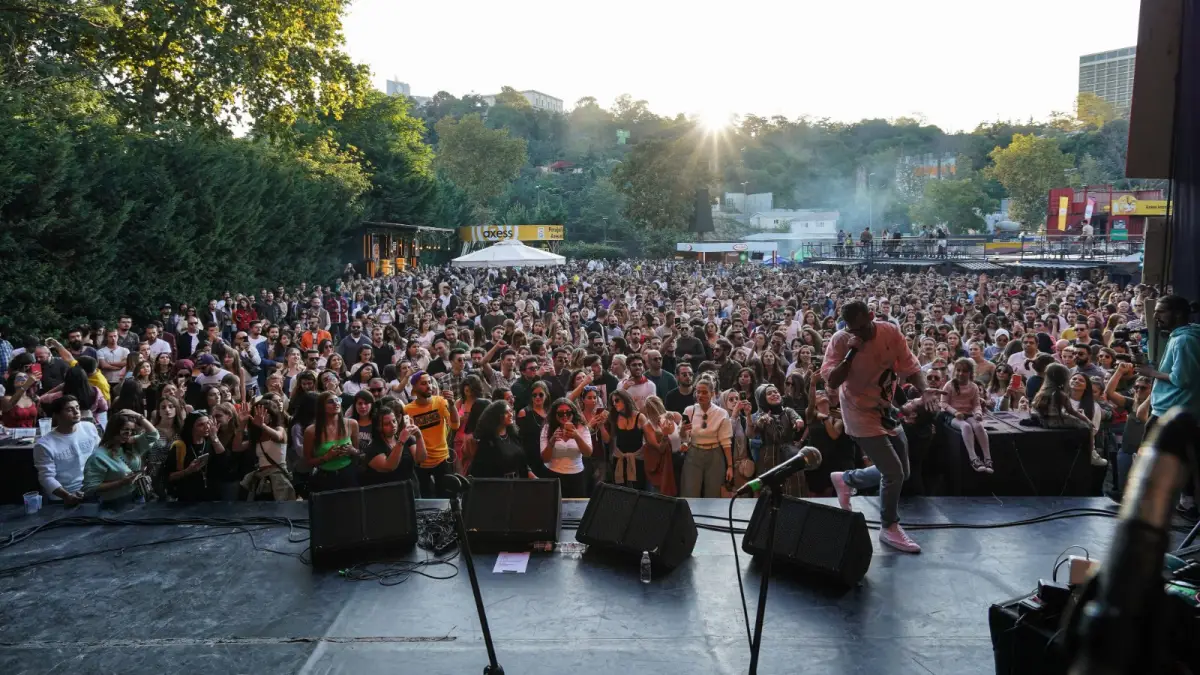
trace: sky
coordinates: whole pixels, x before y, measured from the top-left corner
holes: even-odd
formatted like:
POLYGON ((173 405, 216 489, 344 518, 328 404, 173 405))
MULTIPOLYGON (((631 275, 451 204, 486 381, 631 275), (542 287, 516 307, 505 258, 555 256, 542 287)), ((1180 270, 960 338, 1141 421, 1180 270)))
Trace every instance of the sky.
POLYGON ((983 121, 1045 119, 1054 111, 1070 111, 1076 94, 1079 55, 1136 45, 1139 4, 1137 0, 1008 0, 1002 3, 973 0, 866 0, 850 1, 740 0, 736 2, 657 0, 607 0, 603 2, 524 0, 497 2, 410 3, 393 0, 355 0, 344 22, 348 53, 371 68, 378 89, 390 78, 410 83, 413 95, 495 93, 503 86, 537 90, 563 99, 568 110, 582 96, 594 96, 606 108, 623 92, 647 101, 658 115, 690 114, 717 120, 735 114, 806 116, 844 121, 916 115, 949 131, 970 130, 983 121))

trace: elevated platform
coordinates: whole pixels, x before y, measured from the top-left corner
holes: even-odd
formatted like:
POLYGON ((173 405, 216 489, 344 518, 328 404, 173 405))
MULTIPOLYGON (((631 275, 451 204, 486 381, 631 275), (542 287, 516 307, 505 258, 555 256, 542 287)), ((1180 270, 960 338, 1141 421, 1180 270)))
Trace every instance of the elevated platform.
MULTIPOLYGON (((316 573, 296 559, 255 548, 299 553, 306 545, 289 542, 286 527, 246 532, 197 526, 60 527, 0 550, 0 568, 79 555, 0 576, 0 673, 233 673, 460 674, 481 672, 486 660, 466 572, 445 581, 415 576, 396 586, 347 581, 335 573, 316 573), (150 542, 186 536, 195 540, 154 545, 150 542), (123 550, 87 556, 88 552, 116 546, 123 550)), ((1069 545, 1085 545, 1093 557, 1106 554, 1116 520, 1086 517, 1004 529, 912 531, 925 552, 914 556, 877 548, 871 568, 861 587, 839 591, 779 570, 771 587, 760 672, 781 674, 984 675, 994 672, 987 620, 988 605, 1025 593, 1050 574, 1056 556, 1069 545)), ((494 554, 476 558, 499 658, 508 673, 537 674, 651 672, 657 675, 746 672, 749 658, 729 535, 702 530, 693 557, 679 569, 641 585, 636 562, 615 562, 589 555, 533 554, 526 574, 493 574, 494 554)), ((900 510, 907 523, 994 523, 1029 518, 1068 508, 1116 508, 1108 500, 1088 498, 987 498, 910 498, 900 510)), ((272 515, 305 518, 304 503, 133 507, 122 517, 228 517, 272 515)), ((4 506, 0 532, 7 533, 63 513, 52 507, 31 518, 4 506)), ((693 513, 725 519, 725 500, 692 500, 693 513)), ((741 555, 752 619, 758 567, 741 555)), ((854 507, 877 519, 875 500, 855 497, 854 507)), ((580 518, 585 502, 565 502, 564 517, 580 518)), ((753 503, 739 501, 734 516, 748 519, 753 503)), ((449 574, 450 568, 431 568, 430 574, 449 574)))

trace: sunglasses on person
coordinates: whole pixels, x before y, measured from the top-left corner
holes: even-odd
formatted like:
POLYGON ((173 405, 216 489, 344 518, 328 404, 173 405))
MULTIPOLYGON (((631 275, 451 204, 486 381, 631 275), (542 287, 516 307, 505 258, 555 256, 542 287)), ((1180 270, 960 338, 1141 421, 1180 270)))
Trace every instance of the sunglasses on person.
POLYGON ((532 398, 537 399, 542 399, 546 397, 547 396, 543 393, 538 392, 532 394, 532 398))
POLYGON ((567 409, 561 409, 555 412, 557 418, 571 418, 572 414, 571 410, 567 409))
POLYGON ((383 387, 371 387, 370 386, 369 391, 374 394, 380 394, 384 391, 383 387))

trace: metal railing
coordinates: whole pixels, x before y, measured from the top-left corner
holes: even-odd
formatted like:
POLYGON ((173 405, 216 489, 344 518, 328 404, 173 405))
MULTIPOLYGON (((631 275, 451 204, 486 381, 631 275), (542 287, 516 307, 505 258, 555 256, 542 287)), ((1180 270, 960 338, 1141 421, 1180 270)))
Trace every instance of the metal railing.
POLYGON ((1077 235, 1051 235, 1020 242, 1020 259, 1030 258, 1039 259, 1105 259, 1118 258, 1135 254, 1144 251, 1144 240, 1143 236, 1114 238, 1107 235, 1087 238, 1077 235))
POLYGON ((913 237, 906 237, 900 239, 876 240, 868 244, 856 241, 839 244, 832 242, 805 242, 800 249, 805 258, 828 259, 918 259, 923 260, 946 259, 984 259, 986 255, 984 239, 947 239, 945 247, 939 247, 936 240, 913 237))
POLYGON ((1026 236, 1018 239, 989 241, 982 238, 950 238, 945 240, 945 246, 939 246, 937 240, 920 237, 905 237, 900 239, 876 240, 867 245, 857 241, 840 244, 831 241, 805 242, 799 247, 803 259, 830 259, 889 260, 987 260, 1000 257, 1016 257, 1020 259, 1112 259, 1139 253, 1144 249, 1144 239, 1140 236, 1114 239, 1108 236, 1094 236, 1086 241, 1077 235, 1026 236))

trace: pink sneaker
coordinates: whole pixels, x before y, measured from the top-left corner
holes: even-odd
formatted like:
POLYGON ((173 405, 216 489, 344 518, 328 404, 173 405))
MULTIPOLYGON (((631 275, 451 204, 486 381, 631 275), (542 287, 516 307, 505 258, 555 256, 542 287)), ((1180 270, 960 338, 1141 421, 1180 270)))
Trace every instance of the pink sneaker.
POLYGON ((903 552, 910 553, 921 553, 921 547, 911 539, 899 524, 893 524, 890 526, 881 530, 879 538, 882 543, 903 552))
POLYGON ((853 511, 850 500, 854 490, 846 484, 843 477, 843 472, 832 472, 830 475, 830 480, 835 490, 839 505, 844 511, 853 511))

